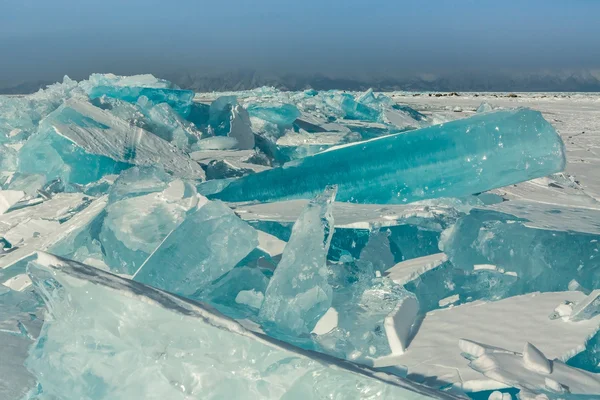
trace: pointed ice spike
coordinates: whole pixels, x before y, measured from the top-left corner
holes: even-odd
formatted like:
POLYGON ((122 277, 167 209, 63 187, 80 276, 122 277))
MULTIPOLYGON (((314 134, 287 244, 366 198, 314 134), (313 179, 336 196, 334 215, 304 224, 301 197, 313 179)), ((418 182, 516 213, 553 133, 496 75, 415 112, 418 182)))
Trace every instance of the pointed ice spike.
POLYGON ((535 347, 531 343, 527 342, 525 345, 523 352, 523 362, 526 368, 532 371, 543 374, 550 374, 552 371, 551 363, 540 350, 535 347))
POLYGON ((462 197, 561 171, 565 165, 564 145, 553 127, 535 110, 517 109, 486 113, 440 125, 333 148, 275 169, 241 178, 213 197, 227 201, 270 201, 311 197, 333 183, 339 186, 337 200, 363 203, 406 203, 424 199, 442 197, 462 197))
POLYGON ((220 202, 210 202, 203 198, 199 204, 199 208, 188 216, 176 229, 172 231, 148 258, 134 276, 134 280, 184 296, 190 296, 229 271, 258 245, 257 233, 253 228, 236 216, 230 208, 220 202))
POLYGON ((237 148, 241 150, 246 150, 253 149, 255 145, 255 141, 254 134, 251 129, 250 119, 247 111, 242 106, 237 105, 231 110, 230 128, 228 136, 237 140, 237 148))
POLYGON ((28 141, 21 149, 19 171, 27 173, 42 173, 49 179, 60 177, 65 182, 86 184, 99 179, 104 175, 116 173, 129 167, 133 164, 143 166, 163 165, 164 169, 184 178, 201 179, 205 174, 199 165, 166 141, 140 128, 135 127, 103 110, 83 101, 71 99, 45 119, 40 126, 40 133, 28 141))
POLYGON ((324 193, 318 196, 309 203, 293 226, 291 236, 285 248, 281 259, 268 285, 259 315, 265 322, 272 323, 278 331, 296 336, 309 333, 330 307, 332 299, 332 289, 328 282, 328 276, 326 262, 326 257, 333 232, 332 206, 336 195, 336 187, 331 187, 326 189, 324 193))

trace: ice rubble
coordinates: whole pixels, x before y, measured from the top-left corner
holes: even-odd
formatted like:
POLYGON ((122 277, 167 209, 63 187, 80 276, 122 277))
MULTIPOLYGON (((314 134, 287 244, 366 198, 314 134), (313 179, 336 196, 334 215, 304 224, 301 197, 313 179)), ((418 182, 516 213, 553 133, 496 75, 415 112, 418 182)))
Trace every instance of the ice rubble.
POLYGON ((281 398, 463 398, 467 395, 507 397, 506 387, 520 389, 519 397, 598 394, 596 375, 574 368, 579 366, 594 372, 600 323, 598 264, 599 205, 565 175, 551 175, 565 167, 562 140, 539 113, 524 109, 492 111, 484 104, 474 117, 432 126, 438 118, 399 104, 384 94, 306 91, 295 93, 263 88, 244 92, 196 95, 150 75, 130 77, 96 74, 81 83, 68 79, 32 95, 0 98, 0 318, 0 366, 0 396, 35 398, 281 398))
POLYGON ((33 348, 27 366, 39 380, 43 389, 36 399, 59 397, 100 399, 163 398, 176 399, 199 398, 263 398, 267 399, 318 398, 331 395, 347 399, 384 398, 420 399, 431 398, 450 399, 455 397, 420 386, 404 379, 352 365, 336 359, 295 348, 260 334, 250 332, 234 321, 211 309, 164 292, 84 265, 42 253, 29 269, 50 311, 37 346, 33 348))

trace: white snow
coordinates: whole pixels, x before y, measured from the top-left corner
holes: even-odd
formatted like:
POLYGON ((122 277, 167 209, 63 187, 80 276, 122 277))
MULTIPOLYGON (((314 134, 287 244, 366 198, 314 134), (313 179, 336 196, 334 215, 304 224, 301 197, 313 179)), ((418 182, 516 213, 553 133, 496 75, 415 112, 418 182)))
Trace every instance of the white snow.
POLYGON ((529 342, 528 341, 525 345, 523 352, 523 361, 525 368, 531 371, 536 372, 540 374, 551 374, 552 368, 549 360, 545 356, 542 352, 529 342))
POLYGON ((20 274, 8 279, 8 280, 3 283, 3 285, 13 290, 18 291, 22 291, 30 286, 32 282, 27 274, 20 274))
POLYGON ((466 391, 492 390, 506 387, 495 380, 488 378, 469 368, 468 361, 460 356, 459 343, 460 339, 469 339, 465 343, 461 342, 461 349, 475 355, 483 354, 483 347, 477 343, 488 343, 514 352, 520 351, 525 342, 534 343, 548 358, 566 360, 584 349, 585 341, 596 333, 600 326, 600 315, 585 321, 574 322, 548 318, 557 305, 564 301, 579 302, 586 297, 582 292, 553 292, 549 293, 533 293, 509 298, 494 302, 477 301, 427 313, 418 330, 404 353, 387 361, 387 365, 399 364, 407 367, 409 376, 435 386, 439 387, 449 384, 456 384, 466 391))

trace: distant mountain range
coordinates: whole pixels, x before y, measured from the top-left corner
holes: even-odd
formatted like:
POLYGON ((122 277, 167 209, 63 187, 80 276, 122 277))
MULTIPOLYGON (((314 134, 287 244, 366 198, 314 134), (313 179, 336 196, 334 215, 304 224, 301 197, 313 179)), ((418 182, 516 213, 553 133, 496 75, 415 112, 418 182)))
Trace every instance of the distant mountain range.
MULTIPOLYGON (((412 74, 398 77, 356 78, 351 77, 345 78, 315 74, 311 75, 291 74, 269 74, 247 71, 228 72, 216 74, 207 74, 196 72, 186 72, 154 74, 171 81, 183 88, 190 89, 200 92, 245 90, 265 86, 272 86, 282 90, 302 90, 310 88, 321 90, 339 89, 343 90, 360 91, 372 88, 377 91, 434 91, 517 92, 600 92, 600 70, 545 71, 541 72, 457 72, 442 74, 412 74)), ((0 94, 22 94, 34 92, 53 82, 35 81, 0 87, 0 94)))

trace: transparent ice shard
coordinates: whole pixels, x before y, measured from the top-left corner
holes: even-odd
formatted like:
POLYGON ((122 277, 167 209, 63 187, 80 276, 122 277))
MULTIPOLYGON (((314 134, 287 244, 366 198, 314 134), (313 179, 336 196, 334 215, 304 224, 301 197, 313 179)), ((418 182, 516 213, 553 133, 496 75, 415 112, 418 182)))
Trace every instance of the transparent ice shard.
POLYGON ((179 226, 171 232, 141 266, 134 276, 134 280, 184 296, 191 296, 200 291, 210 283, 228 272, 258 245, 257 234, 255 230, 236 216, 230 208, 220 202, 211 202, 203 198, 199 203, 197 210, 191 212, 179 226))
POLYGON ((493 111, 493 107, 488 103, 484 101, 480 105, 477 109, 476 111, 477 113, 481 113, 493 111))
POLYGON ((189 150, 190 146, 197 142, 201 138, 202 134, 190 123, 182 119, 180 115, 167 103, 162 103, 155 105, 151 105, 143 107, 149 120, 148 130, 173 144, 178 148, 185 151, 189 150))
POLYGON ((281 259, 266 290, 265 297, 259 315, 262 320, 273 325, 275 331, 294 336, 308 334, 331 305, 332 295, 332 289, 328 282, 328 275, 326 263, 326 257, 333 232, 332 204, 336 195, 336 188, 329 188, 309 203, 293 226, 291 236, 285 248, 281 259))
MULTIPOLYGON (((172 180, 162 191, 134 196, 111 202, 107 207, 99 238, 105 255, 104 260, 113 271, 133 275, 147 258, 161 243, 185 218, 187 211, 196 206, 197 200, 195 187, 180 180, 172 180)), ((116 184, 121 184, 123 180, 119 179, 116 184)), ((115 195, 111 190, 112 199, 115 195)))
POLYGON ((97 108, 86 102, 69 100, 51 115, 46 118, 40 128, 40 133, 26 143, 20 151, 19 171, 26 173, 42 173, 49 179, 60 178, 65 182, 85 184, 98 180, 104 175, 118 173, 134 164, 144 166, 159 165, 178 176, 195 179, 202 178, 204 173, 198 164, 194 162, 167 142, 140 128, 133 127, 104 110, 97 108))
POLYGON ((291 125, 301 114, 295 106, 291 104, 281 104, 260 102, 251 104, 246 108, 250 116, 262 119, 278 125, 291 125))
POLYGON ((36 397, 42 400, 54 398, 74 398, 126 400, 137 398, 161 398, 179 400, 192 398, 281 399, 319 399, 329 396, 351 400, 365 399, 365 395, 384 398, 399 398, 408 400, 435 399, 457 399, 453 395, 426 388, 410 381, 288 345, 261 334, 253 333, 208 307, 135 282, 81 264, 43 254, 29 269, 48 308, 42 335, 29 355, 26 365, 40 383, 41 391, 36 397))
POLYGON ((435 197, 462 197, 563 170, 565 164, 564 145, 553 128, 538 112, 526 109, 517 109, 483 114, 445 124, 330 149, 279 168, 248 176, 233 182, 214 197, 226 201, 269 201, 298 198, 309 198, 331 184, 339 185, 338 200, 363 203, 405 203, 435 197))
POLYGON ((145 97, 153 104, 166 103, 179 113, 182 117, 186 117, 190 112, 192 102, 194 96, 194 92, 189 90, 184 90, 160 88, 136 87, 132 86, 94 86, 88 93, 90 99, 95 99, 104 96, 115 98, 128 102, 133 103, 137 102, 141 97, 145 97))

